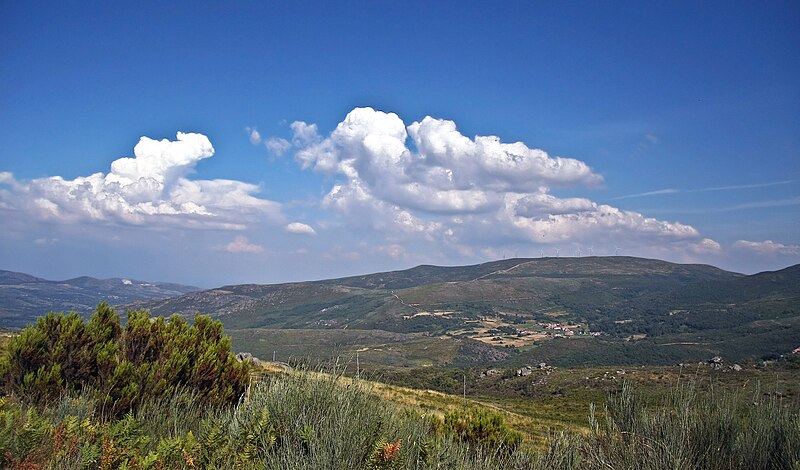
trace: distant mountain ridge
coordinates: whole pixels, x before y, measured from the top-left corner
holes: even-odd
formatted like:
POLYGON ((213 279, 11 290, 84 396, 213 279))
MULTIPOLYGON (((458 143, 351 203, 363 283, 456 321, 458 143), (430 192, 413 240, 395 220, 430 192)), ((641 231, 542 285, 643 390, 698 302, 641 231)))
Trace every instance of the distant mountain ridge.
POLYGON ((800 266, 748 276, 705 265, 672 263, 659 260, 617 256, 507 259, 469 266, 448 267, 421 265, 410 269, 325 280, 266 285, 230 285, 160 300, 135 302, 122 308, 145 308, 159 315, 206 313, 221 320, 233 337, 235 348, 272 355, 271 347, 293 354, 325 356, 333 351, 360 351, 362 358, 388 364, 477 364, 501 361, 537 363, 543 361, 566 365, 594 363, 672 363, 701 360, 718 354, 738 360, 772 357, 800 346, 800 266))
POLYGON ((373 289, 402 289, 443 282, 455 282, 491 278, 527 277, 532 276, 555 277, 615 274, 634 275, 638 273, 653 275, 688 276, 692 282, 704 278, 710 280, 727 279, 743 275, 726 271, 709 265, 689 264, 676 264, 660 260, 631 257, 592 257, 575 258, 516 258, 500 260, 473 265, 449 267, 445 266, 421 265, 411 269, 319 281, 315 282, 373 289))
POLYGON ((0 271, 0 285, 12 285, 19 284, 28 283, 49 282, 44 279, 36 277, 23 273, 1 270, 0 271))
POLYGON ((222 319, 228 328, 310 328, 343 327, 386 330, 396 332, 448 330, 444 322, 455 328, 463 319, 473 319, 490 311, 525 314, 532 311, 567 309, 580 316, 590 315, 595 311, 584 304, 605 308, 622 305, 632 299, 706 282, 727 282, 744 277, 712 266, 679 264, 656 260, 628 257, 585 257, 581 258, 532 258, 499 260, 476 265, 448 267, 422 265, 410 269, 318 281, 263 285, 254 284, 230 285, 162 300, 134 302, 124 308, 146 308, 157 314, 175 314, 190 315, 198 311, 222 319), (449 308, 459 311, 458 319, 438 316, 420 316, 409 322, 404 317, 428 310, 445 310, 449 308))
POLYGON ((139 301, 173 297, 199 290, 199 288, 172 283, 149 282, 122 278, 100 279, 84 276, 62 281, 47 280, 23 273, 4 270, 0 270, 0 326, 9 327, 21 327, 50 311, 75 311, 84 315, 93 311, 97 304, 103 301, 116 305, 139 301))
POLYGON ((168 287, 132 300, 98 296, 109 282, 117 296, 125 280, 97 280, 82 278, 56 283, 16 273, 0 272, 0 326, 12 326, 52 310, 78 309, 43 298, 26 310, 28 317, 9 317, 7 306, 23 304, 31 287, 59 285, 68 293, 80 292, 84 307, 93 308, 99 300, 107 300, 123 312, 128 309, 146 309, 157 315, 192 315, 200 311, 222 321, 236 348, 266 357, 275 353, 317 357, 360 352, 362 360, 386 364, 423 365, 441 364, 470 365, 490 363, 524 364, 553 363, 559 365, 598 364, 665 364, 705 360, 717 354, 732 360, 758 360, 783 354, 800 346, 800 264, 778 271, 744 275, 705 265, 672 263, 659 260, 617 256, 507 259, 468 266, 418 266, 410 269, 325 280, 279 284, 243 284, 167 295, 168 287), (10 286, 4 282, 32 281, 10 286))

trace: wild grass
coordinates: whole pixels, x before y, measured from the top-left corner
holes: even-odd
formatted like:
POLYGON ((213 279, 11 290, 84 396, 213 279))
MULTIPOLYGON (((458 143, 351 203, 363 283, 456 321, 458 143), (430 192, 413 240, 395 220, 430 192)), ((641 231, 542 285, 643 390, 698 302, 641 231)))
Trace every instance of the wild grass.
POLYGON ((185 391, 160 399, 149 400, 137 410, 120 418, 104 417, 89 393, 74 393, 43 409, 9 397, 0 398, 0 468, 233 468, 300 469, 315 468, 366 469, 383 468, 406 469, 435 468, 446 469, 664 469, 800 469, 800 405, 774 394, 706 391, 698 391, 691 383, 676 385, 657 403, 626 383, 609 396, 602 410, 587 415, 588 431, 560 431, 548 437, 546 446, 536 451, 505 445, 497 437, 508 431, 495 416, 455 412, 450 428, 438 413, 391 400, 380 385, 331 373, 308 370, 272 374, 253 384, 248 393, 236 406, 214 407, 205 405, 185 391), (494 429, 502 431, 493 438, 483 438, 494 429))
POLYGON ((150 400, 121 418, 104 417, 94 401, 81 394, 63 397, 57 404, 41 409, 8 396, 0 404, 0 468, 254 468, 278 469, 321 468, 362 469, 383 468, 451 468, 455 469, 528 468, 531 460, 525 452, 500 446, 483 446, 452 437, 438 417, 421 415, 377 396, 368 382, 345 378, 340 375, 296 371, 290 374, 275 375, 253 385, 246 397, 233 407, 214 407, 206 405, 187 392, 176 393, 168 397, 150 400))
POLYGON ((752 397, 733 392, 699 394, 691 384, 676 387, 664 402, 655 407, 647 407, 629 385, 625 384, 620 392, 610 397, 605 406, 605 418, 602 423, 590 417, 591 431, 582 446, 585 465, 592 468, 639 469, 686 468, 709 469, 789 469, 800 468, 800 408, 797 403, 786 403, 774 395, 766 397, 758 394, 752 397))

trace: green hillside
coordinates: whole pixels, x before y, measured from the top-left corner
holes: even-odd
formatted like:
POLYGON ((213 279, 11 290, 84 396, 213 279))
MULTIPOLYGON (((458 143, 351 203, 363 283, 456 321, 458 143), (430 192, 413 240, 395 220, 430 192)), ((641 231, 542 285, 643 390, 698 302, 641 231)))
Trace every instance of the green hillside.
POLYGON ((368 362, 398 366, 502 364, 519 364, 542 361, 565 365, 631 364, 635 363, 666 364, 702 360, 717 354, 733 360, 755 360, 777 356, 800 346, 800 297, 797 266, 775 272, 746 276, 705 265, 689 265, 629 257, 564 258, 510 259, 470 266, 451 267, 421 266, 406 270, 319 281, 271 285, 238 285, 191 293, 168 299, 127 304, 124 308, 146 308, 161 315, 206 313, 223 321, 234 339, 234 347, 264 355, 325 358, 358 353, 368 362))

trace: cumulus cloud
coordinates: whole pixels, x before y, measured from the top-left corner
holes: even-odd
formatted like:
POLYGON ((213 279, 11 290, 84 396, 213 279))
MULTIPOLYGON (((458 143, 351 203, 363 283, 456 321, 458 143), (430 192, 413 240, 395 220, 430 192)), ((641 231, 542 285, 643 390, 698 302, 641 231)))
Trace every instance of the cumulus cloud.
POLYGON ((321 138, 318 132, 318 128, 316 124, 310 124, 300 121, 295 121, 290 126, 293 134, 292 143, 297 146, 303 147, 318 142, 321 138))
POLYGON ((291 124, 296 160, 300 166, 332 177, 336 180, 322 202, 323 207, 341 214, 352 225, 369 227, 395 242, 414 237, 445 244, 460 252, 472 252, 469 246, 491 245, 499 240, 551 244, 586 240, 615 242, 625 240, 647 243, 681 245, 685 251, 697 244, 711 250, 710 242, 705 244, 696 228, 681 223, 659 220, 582 198, 561 198, 551 193, 554 188, 597 187, 603 183, 603 177, 581 160, 551 155, 521 142, 507 143, 495 136, 464 136, 453 121, 429 117, 406 125, 397 114, 356 107, 330 134, 321 135, 316 125, 299 121, 291 124))
POLYGON ((602 205, 583 199, 560 199, 547 195, 539 200, 546 203, 538 207, 538 212, 530 212, 527 205, 517 206, 516 195, 509 195, 504 209, 507 220, 531 241, 545 243, 591 240, 603 240, 610 241, 613 236, 632 239, 643 238, 669 240, 680 240, 693 239, 699 237, 699 232, 691 226, 659 220, 631 211, 624 211, 608 205, 602 205))
POLYGON ((690 249, 693 253, 701 255, 710 254, 718 254, 722 252, 721 245, 717 242, 708 238, 706 238, 695 244, 690 245, 690 249))
POLYGON ((0 191, 0 207, 40 220, 62 223, 97 222, 150 226, 177 226, 189 228, 243 229, 248 221, 266 218, 278 221, 282 218, 280 204, 257 197, 259 186, 235 180, 194 180, 189 178, 197 163, 214 155, 214 149, 208 138, 202 134, 177 132, 176 140, 158 140, 142 137, 134 148, 134 157, 125 157, 112 161, 109 173, 98 172, 91 175, 68 179, 56 176, 17 182, 10 173, 4 173, 3 182, 12 185, 11 191, 0 191))
POLYGON ((298 222, 291 222, 286 227, 286 231, 293 234, 301 234, 316 235, 314 228, 306 224, 298 222))
POLYGON ((286 140, 287 139, 273 137, 265 141, 265 145, 268 150, 274 155, 278 157, 282 156, 287 151, 291 148, 291 143, 286 140))
POLYGON ((800 255, 800 245, 786 244, 775 242, 771 240, 767 240, 759 242, 743 240, 739 240, 732 245, 736 249, 744 251, 748 251, 763 255, 800 255))
POLYGON ((257 244, 250 243, 247 237, 243 236, 236 236, 232 242, 231 242, 225 247, 225 251, 233 253, 261 253, 265 250, 263 247, 257 244))
POLYGON ((245 129, 248 134, 250 142, 254 145, 258 145, 261 142, 262 138, 259 132, 256 128, 252 127, 246 127, 245 129))

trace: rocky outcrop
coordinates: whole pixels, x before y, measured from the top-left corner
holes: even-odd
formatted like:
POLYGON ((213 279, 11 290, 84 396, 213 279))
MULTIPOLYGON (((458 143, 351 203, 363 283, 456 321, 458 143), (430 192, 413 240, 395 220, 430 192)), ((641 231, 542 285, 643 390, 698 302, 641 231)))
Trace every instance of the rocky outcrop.
POLYGON ((248 352, 241 352, 236 354, 236 360, 239 362, 249 362, 256 366, 261 366, 261 361, 248 352))

